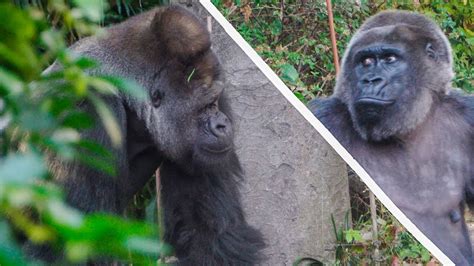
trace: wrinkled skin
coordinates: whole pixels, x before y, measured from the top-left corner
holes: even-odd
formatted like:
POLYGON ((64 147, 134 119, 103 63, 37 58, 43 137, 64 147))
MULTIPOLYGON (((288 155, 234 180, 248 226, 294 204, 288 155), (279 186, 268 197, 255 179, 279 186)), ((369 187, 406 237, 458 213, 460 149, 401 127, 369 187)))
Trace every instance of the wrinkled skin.
POLYGON ((329 98, 312 100, 308 105, 316 116, 367 171, 380 187, 417 227, 457 265, 473 265, 474 261, 470 240, 464 219, 464 206, 473 202, 472 185, 474 174, 474 97, 455 92, 450 86, 453 77, 450 45, 438 26, 424 16, 409 12, 387 11, 370 18, 353 37, 344 57, 341 72, 338 77, 334 94, 329 98))
MULTIPOLYGON (((165 238, 173 246, 180 265, 256 265, 262 258, 260 252, 264 245, 262 236, 259 232, 247 224, 240 201, 238 182, 242 177, 242 171, 233 144, 234 135, 231 111, 224 94, 225 85, 220 73, 220 65, 210 46, 210 36, 202 22, 183 8, 173 6, 165 8, 157 8, 109 28, 105 37, 93 37, 82 39, 71 47, 73 51, 92 58, 102 63, 98 73, 120 75, 134 80, 143 86, 150 96, 146 101, 139 101, 123 95, 104 98, 118 119, 124 141, 120 147, 114 148, 116 176, 110 176, 77 162, 67 163, 52 157, 50 164, 56 181, 64 186, 69 203, 86 212, 101 211, 121 214, 132 198, 145 184, 160 166, 160 173, 165 221, 165 238)), ((109 138, 104 128, 99 123, 95 128, 82 132, 82 136, 112 149, 109 138)), ((26 246, 31 255, 50 261, 54 260, 55 254, 26 246)), ((61 67, 55 64, 45 71, 50 72, 61 67)), ((79 108, 93 112, 91 107, 85 104, 79 108)))

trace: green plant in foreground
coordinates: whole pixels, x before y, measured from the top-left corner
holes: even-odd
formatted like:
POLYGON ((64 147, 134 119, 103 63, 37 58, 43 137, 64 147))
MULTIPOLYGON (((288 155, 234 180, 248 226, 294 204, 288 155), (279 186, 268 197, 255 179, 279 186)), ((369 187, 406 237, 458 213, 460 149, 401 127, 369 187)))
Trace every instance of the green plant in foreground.
POLYGON ((105 5, 103 1, 76 1, 70 6, 64 1, 47 1, 43 10, 32 6, 21 9, 11 3, 0 1, 0 82, 0 265, 22 265, 31 263, 23 254, 15 236, 21 234, 34 244, 48 244, 58 249, 64 249, 65 255, 63 263, 80 263, 92 258, 106 257, 143 264, 156 264, 159 255, 166 250, 158 240, 156 226, 134 221, 129 221, 113 215, 100 213, 84 214, 65 204, 63 192, 52 182, 46 166, 47 156, 56 156, 65 161, 78 160, 99 170, 112 174, 116 171, 110 166, 115 158, 113 154, 99 145, 81 137, 79 131, 93 127, 97 121, 104 125, 113 144, 120 145, 121 138, 115 118, 103 99, 118 93, 125 93, 142 100, 147 96, 137 84, 119 77, 91 75, 87 74, 98 65, 95 61, 70 53, 66 48, 66 40, 72 32, 80 36, 101 32, 96 25, 101 20, 105 5), (63 66, 58 72, 42 74, 42 70, 55 59, 63 66), (95 117, 76 108, 80 104, 89 104, 96 113, 95 117), (48 26, 47 18, 55 18, 55 29, 48 26))

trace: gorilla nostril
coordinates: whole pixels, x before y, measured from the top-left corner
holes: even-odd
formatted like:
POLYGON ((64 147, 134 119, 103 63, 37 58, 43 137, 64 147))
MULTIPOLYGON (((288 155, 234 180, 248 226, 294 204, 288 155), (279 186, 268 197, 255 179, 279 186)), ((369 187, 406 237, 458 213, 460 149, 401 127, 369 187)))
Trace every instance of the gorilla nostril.
POLYGON ((227 134, 227 128, 225 122, 226 121, 218 121, 221 119, 211 119, 209 124, 209 128, 212 134, 217 137, 225 137, 227 134))
POLYGON ((377 77, 369 77, 364 79, 363 82, 364 84, 368 84, 377 85, 380 83, 382 83, 383 79, 381 77, 375 76, 377 77))

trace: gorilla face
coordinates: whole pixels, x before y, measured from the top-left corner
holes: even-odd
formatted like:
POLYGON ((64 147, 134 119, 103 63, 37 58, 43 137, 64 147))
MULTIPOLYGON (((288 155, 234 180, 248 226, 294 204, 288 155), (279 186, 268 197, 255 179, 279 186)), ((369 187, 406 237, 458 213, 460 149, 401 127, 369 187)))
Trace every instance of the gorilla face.
POLYGON ((223 94, 225 84, 220 80, 203 79, 201 70, 194 65, 191 67, 187 66, 184 70, 174 69, 167 69, 156 78, 156 85, 150 91, 149 116, 147 126, 155 140, 159 150, 170 160, 184 165, 179 166, 192 171, 198 168, 217 166, 225 162, 233 151, 233 130, 229 110, 223 94), (186 76, 182 73, 191 73, 186 76))
POLYGON ((431 55, 433 45, 428 38, 423 38, 418 31, 418 38, 413 38, 416 29, 406 26, 387 26, 370 30, 359 35, 347 56, 344 71, 347 76, 348 84, 348 105, 355 128, 363 139, 373 141, 378 141, 407 134, 423 121, 430 109, 433 99, 430 89, 425 88, 426 85, 431 85, 434 72, 427 76, 426 69, 436 61, 431 55))
MULTIPOLYGON (((148 91, 149 97, 148 101, 138 103, 132 100, 127 103, 136 113, 142 124, 136 132, 147 131, 161 156, 192 174, 197 170, 219 170, 226 167, 228 162, 236 158, 233 147, 233 133, 230 109, 223 96, 224 84, 221 74, 221 66, 211 47, 210 35, 202 21, 187 10, 174 6, 162 9, 158 9, 148 14, 146 19, 141 19, 141 23, 130 21, 131 25, 126 25, 122 28, 109 30, 109 34, 122 40, 124 34, 130 34, 130 28, 135 31, 133 38, 123 44, 126 48, 127 54, 117 56, 126 58, 126 63, 134 67, 132 77, 136 80, 148 91)), ((132 72, 130 68, 123 72, 132 72)), ((111 49, 116 48, 115 42, 111 49)))
POLYGON ((396 106, 397 99, 401 98, 402 93, 407 86, 405 77, 409 74, 407 71, 409 67, 407 61, 402 57, 406 53, 405 49, 396 47, 392 45, 376 44, 361 49, 355 53, 354 60, 356 65, 354 69, 355 75, 355 82, 353 94, 353 101, 355 112, 355 120, 362 126, 368 128, 372 127, 380 122, 384 118, 385 110, 388 113, 393 113, 396 106))

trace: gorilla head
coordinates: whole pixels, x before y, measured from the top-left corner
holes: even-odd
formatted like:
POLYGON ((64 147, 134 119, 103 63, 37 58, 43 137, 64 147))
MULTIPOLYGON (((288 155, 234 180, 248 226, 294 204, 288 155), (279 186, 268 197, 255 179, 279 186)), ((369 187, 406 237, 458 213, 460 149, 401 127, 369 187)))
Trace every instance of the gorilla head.
POLYGON ((146 60, 153 70, 152 80, 147 85, 150 97, 149 102, 139 103, 131 102, 132 108, 138 111, 137 115, 145 124, 160 152, 168 159, 176 163, 188 172, 213 169, 213 166, 227 167, 227 162, 235 156, 233 149, 233 133, 230 110, 223 95, 224 83, 220 73, 220 65, 215 55, 210 48, 210 36, 206 28, 198 18, 183 9, 174 6, 166 9, 158 9, 151 22, 151 26, 142 30, 148 41, 156 44, 161 49, 149 50, 146 60))
POLYGON ((338 78, 335 92, 348 106, 356 130, 365 140, 378 141, 392 137, 404 135, 410 132, 425 119, 431 108, 434 96, 445 93, 453 76, 450 46, 446 38, 437 25, 424 16, 408 12, 385 11, 375 16, 365 22, 352 39, 344 56, 341 73, 338 78))

